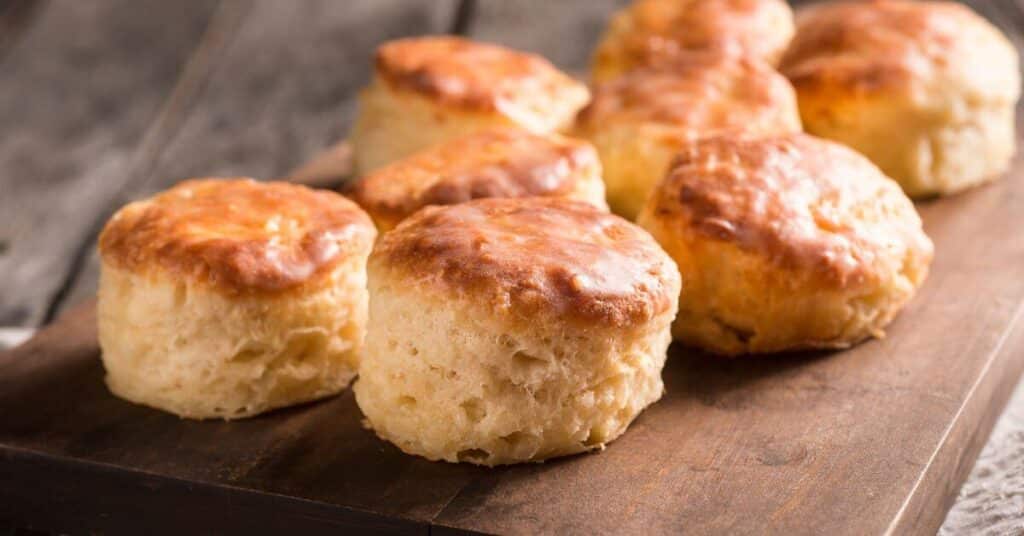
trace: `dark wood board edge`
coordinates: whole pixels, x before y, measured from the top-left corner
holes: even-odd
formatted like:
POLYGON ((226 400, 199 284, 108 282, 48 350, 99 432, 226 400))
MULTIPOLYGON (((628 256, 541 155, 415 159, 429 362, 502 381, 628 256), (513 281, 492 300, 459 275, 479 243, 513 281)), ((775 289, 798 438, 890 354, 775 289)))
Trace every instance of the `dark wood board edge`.
POLYGON ((439 525, 430 525, 430 534, 433 536, 462 536, 488 534, 481 532, 473 531, 439 525))
MULTIPOLYGON (((278 534, 287 533, 310 534, 429 534, 429 520, 378 512, 239 485, 200 479, 185 479, 123 465, 0 443, 0 536, 6 527, 64 534, 278 534)), ((71 351, 83 344, 83 339, 95 339, 95 298, 68 310, 21 345, 0 352, 0 365, 14 364, 23 371, 47 365, 31 357, 43 348, 55 349, 58 354, 71 351)))
POLYGON ((886 532, 891 535, 914 534, 936 534, 993 430, 1024 372, 1024 328, 1021 320, 1024 303, 1018 305, 1013 318, 997 348, 989 357, 983 375, 978 378, 935 451, 930 462, 886 532))
POLYGON ((20 527, 71 534, 89 533, 124 534, 215 534, 222 533, 269 534, 293 533, 315 535, 350 531, 361 534, 428 534, 430 527, 421 523, 340 506, 242 488, 182 480, 110 465, 34 452, 0 445, 0 495, 0 517, 20 527), (64 483, 60 488, 52 486, 53 481, 64 483))

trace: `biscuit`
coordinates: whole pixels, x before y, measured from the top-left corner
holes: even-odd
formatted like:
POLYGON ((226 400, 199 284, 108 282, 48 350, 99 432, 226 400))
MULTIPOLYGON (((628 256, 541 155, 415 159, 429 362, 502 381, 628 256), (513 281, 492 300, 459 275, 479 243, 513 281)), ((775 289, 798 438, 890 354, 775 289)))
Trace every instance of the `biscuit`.
POLYGON ((661 376, 679 291, 679 276, 673 262, 645 231, 626 221, 580 201, 537 197, 485 199, 421 210, 381 237, 369 261, 370 317, 365 352, 354 389, 357 402, 377 434, 407 452, 435 460, 493 465, 532 461, 597 449, 617 438, 644 408, 660 398, 663 391, 661 376))
POLYGON ((762 61, 736 58, 714 53, 686 53, 677 57, 672 69, 641 69, 595 87, 593 101, 579 114, 574 134, 595 144, 601 159, 609 204, 613 211, 629 219, 635 218, 651 189, 663 177, 672 158, 680 146, 697 137, 740 131, 753 136, 800 131, 801 127, 795 94, 787 80, 762 61))
POLYGON ((284 183, 259 183, 249 179, 188 180, 154 197, 126 205, 109 220, 100 237, 101 272, 98 303, 99 338, 109 389, 122 398, 192 418, 236 418, 335 394, 350 382, 357 370, 366 317, 365 263, 377 234, 370 219, 358 206, 337 194, 284 183))
POLYGON ((536 133, 560 131, 569 126, 575 114, 590 98, 586 86, 561 72, 542 57, 494 45, 448 36, 434 36, 396 40, 386 43, 377 50, 374 80, 360 95, 358 113, 351 136, 357 170, 363 174, 435 144, 490 127, 515 126, 536 133))
POLYGON ((596 81, 608 81, 636 68, 654 66, 673 59, 680 51, 695 50, 711 50, 733 55, 752 57, 775 65, 794 34, 793 12, 784 0, 638 0, 614 15, 594 54, 591 76, 596 81))
POLYGON ((651 196, 637 222, 651 233, 679 265, 684 287, 673 332, 676 339, 721 355, 805 349, 845 348, 868 337, 879 336, 925 280, 934 250, 912 203, 895 183, 864 157, 844 146, 802 134, 792 134, 772 138, 748 139, 726 136, 697 140, 683 149, 668 175, 651 196))
POLYGON ((880 0, 868 2, 840 2, 808 7, 797 14, 798 32, 780 67, 796 87, 803 122, 809 133, 841 142, 866 155, 887 174, 899 182, 910 197, 920 197, 953 193, 999 176, 1008 166, 1015 148, 1014 108, 1021 89, 1017 53, 1009 41, 994 27, 962 4, 951 2, 913 2, 898 0, 880 0))
POLYGON ((552 134, 541 135, 514 128, 502 127, 474 133, 429 148, 372 172, 357 182, 348 195, 370 214, 381 232, 389 230, 419 209, 429 205, 450 205, 479 198, 498 197, 558 197, 583 200, 607 211, 600 163, 596 151, 589 143, 552 134))

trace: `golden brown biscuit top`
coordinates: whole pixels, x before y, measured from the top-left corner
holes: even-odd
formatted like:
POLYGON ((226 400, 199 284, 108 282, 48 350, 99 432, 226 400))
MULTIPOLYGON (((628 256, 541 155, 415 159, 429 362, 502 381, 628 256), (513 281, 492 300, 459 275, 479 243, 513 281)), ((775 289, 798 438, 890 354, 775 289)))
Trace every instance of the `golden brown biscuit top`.
POLYGON ((599 175, 599 160, 593 147, 585 142, 554 135, 538 135, 511 128, 497 128, 469 135, 430 148, 367 175, 354 186, 350 197, 367 210, 382 229, 389 229, 419 209, 429 205, 449 205, 480 198, 497 197, 564 196, 575 190, 578 183, 585 175, 596 179, 599 175))
POLYGON ((932 244, 922 230, 919 215, 899 186, 861 155, 841 145, 800 133, 757 140, 723 136, 699 140, 684 147, 646 209, 659 223, 686 235, 694 232, 713 240, 735 243, 741 249, 758 253, 787 268, 815 271, 841 287, 870 280, 877 258, 914 250, 920 258, 932 258, 932 244))
POLYGON ((424 208, 382 237, 371 256, 371 272, 374 266, 396 271, 416 282, 440 285, 454 292, 469 292, 482 304, 526 318, 541 315, 607 326, 626 327, 637 326, 671 309, 678 298, 679 276, 674 263, 644 230, 633 224, 583 202, 553 198, 520 198, 516 199, 483 199, 452 206, 424 208))
POLYGON ((1013 100, 1020 91, 1016 52, 1004 36, 989 23, 962 4, 955 2, 925 2, 898 0, 872 0, 859 2, 844 1, 810 6, 799 11, 797 17, 797 34, 783 59, 781 69, 798 88, 839 89, 849 92, 868 94, 884 90, 920 88, 931 91, 967 91, 1013 100))
POLYGON ((100 236, 99 247, 103 260, 126 270, 139 271, 155 267, 208 282, 218 289, 233 293, 256 291, 281 291, 302 285, 354 254, 365 254, 373 244, 376 232, 368 216, 356 205, 338 194, 281 182, 260 183, 250 179, 195 179, 185 181, 151 198, 126 205, 109 220, 100 236))
POLYGON ((633 65, 651 65, 682 50, 714 50, 734 55, 749 56, 768 61, 776 61, 792 36, 792 12, 785 0, 637 0, 623 13, 628 19, 626 31, 619 46, 627 61, 633 65))
POLYGON ((595 87, 592 102, 578 115, 577 126, 584 130, 596 130, 615 122, 644 122, 683 127, 701 135, 719 131, 743 130, 756 133, 772 133, 797 131, 801 129, 795 93, 788 81, 764 62, 747 58, 737 58, 714 53, 691 53, 678 56, 675 61, 658 68, 639 69, 595 87))
POLYGON ((541 109, 558 104, 550 102, 566 91, 579 92, 585 97, 586 87, 562 73, 543 57, 495 45, 445 35, 395 40, 378 47, 376 58, 376 75, 392 87, 427 95, 440 102, 477 109, 494 110, 513 116, 523 113, 520 108, 534 106, 541 109))

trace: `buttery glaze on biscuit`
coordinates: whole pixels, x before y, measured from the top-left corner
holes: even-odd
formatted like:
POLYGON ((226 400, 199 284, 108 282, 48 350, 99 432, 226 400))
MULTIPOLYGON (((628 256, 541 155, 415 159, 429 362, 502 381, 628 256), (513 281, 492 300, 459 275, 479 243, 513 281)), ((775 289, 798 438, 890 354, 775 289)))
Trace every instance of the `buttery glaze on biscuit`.
POLYGON ((544 460, 602 448, 619 437, 642 410, 663 396, 662 374, 680 287, 679 272, 670 258, 643 229, 582 202, 555 198, 483 198, 458 205, 426 207, 381 237, 367 265, 370 321, 354 394, 370 428, 405 452, 432 459, 491 466, 544 460))
POLYGON ((100 235, 99 245, 104 261, 136 273, 152 266, 207 281, 220 290, 231 292, 278 292, 299 286, 330 270, 339 261, 347 258, 346 252, 373 242, 376 233, 368 216, 352 202, 333 192, 315 191, 305 187, 281 182, 259 183, 251 179, 187 180, 152 198, 127 205, 114 215, 100 235))
POLYGON ((666 282, 673 279, 674 264, 643 230, 626 221, 581 202, 558 199, 528 198, 520 199, 487 199, 446 207, 429 207, 420 211, 381 238, 371 258, 371 264, 401 270, 417 281, 430 280, 450 290, 470 287, 489 296, 496 310, 510 310, 520 315, 549 314, 562 318, 619 327, 641 324, 670 309, 677 297, 666 282))
POLYGON ((350 136, 355 166, 359 174, 365 174, 435 145, 490 128, 501 127, 517 127, 535 133, 563 132, 590 97, 586 85, 567 76, 541 57, 499 46, 450 36, 428 36, 387 42, 378 48, 375 75, 370 85, 360 93, 358 113, 350 136))
POLYGON ((432 36, 430 37, 401 39, 387 43, 378 49, 376 57, 376 71, 378 76, 393 87, 426 95, 438 101, 457 106, 515 114, 525 98, 537 99, 558 91, 564 86, 573 82, 543 57, 503 47, 454 37, 432 36))
POLYGON ((672 335, 681 341, 721 355, 848 347, 870 337, 879 337, 925 281, 934 251, 913 205, 899 187, 863 156, 842 145, 799 133, 756 139, 731 136, 704 138, 684 146, 666 179, 653 191, 637 220, 677 262, 684 284, 672 335))
POLYGON ((705 136, 723 130, 742 129, 750 132, 800 130, 793 87, 766 63, 751 58, 736 58, 717 53, 687 52, 679 56, 670 64, 657 68, 639 69, 612 81, 596 85, 591 103, 581 111, 577 119, 577 128, 583 130, 600 129, 619 122, 649 122, 691 128, 695 135, 705 136))
POLYGON ((715 51, 732 55, 756 58, 772 63, 777 62, 793 34, 793 14, 784 0, 638 0, 613 18, 609 29, 596 51, 594 61, 594 75, 596 80, 607 80, 636 68, 662 64, 683 51, 694 50, 715 51))
POLYGON ((782 62, 781 69, 798 89, 806 87, 836 88, 848 91, 871 93, 887 90, 926 90, 943 92, 945 88, 930 87, 946 72, 964 71, 953 80, 942 80, 955 85, 964 84, 981 94, 1016 92, 1011 77, 1004 76, 1003 69, 993 69, 990 62, 1006 56, 1005 50, 1013 47, 994 28, 964 5, 956 2, 913 2, 894 0, 872 0, 861 2, 833 2, 801 9, 797 18, 798 31, 782 62))
POLYGON ((430 205, 451 205, 479 198, 540 196, 577 198, 605 208, 603 184, 600 178, 600 164, 595 150, 586 142, 554 135, 539 135, 512 128, 497 128, 470 135, 428 149, 385 167, 361 179, 350 193, 350 197, 366 210, 383 230, 390 229, 420 208, 430 205))
POLYGON ((840 142, 868 157, 887 175, 898 181, 908 195, 918 198, 955 193, 1001 176, 1008 169, 1017 145, 1015 110, 1021 87, 1018 54, 1011 42, 993 25, 960 3, 877 0, 858 2, 835 2, 807 7, 798 13, 798 34, 782 62, 781 71, 790 78, 796 88, 803 123, 809 133, 840 142))
POLYGON ((897 243, 930 259, 933 245, 921 231, 915 209, 894 181, 884 177, 869 161, 843 146, 801 134, 760 140, 746 140, 729 137, 709 138, 682 151, 651 202, 656 219, 693 230, 712 240, 736 243, 741 249, 758 253, 787 269, 812 270, 840 288, 875 279, 873 256, 897 243), (869 209, 876 217, 864 218, 869 209))
POLYGON ((731 133, 753 137, 798 131, 801 127, 796 95, 788 81, 764 62, 749 58, 737 58, 713 52, 689 52, 676 57, 671 67, 638 69, 611 81, 598 84, 594 89, 594 99, 578 116, 574 134, 594 144, 601 158, 609 205, 617 213, 629 219, 635 218, 652 188, 663 178, 672 159, 680 146, 696 138, 731 133))

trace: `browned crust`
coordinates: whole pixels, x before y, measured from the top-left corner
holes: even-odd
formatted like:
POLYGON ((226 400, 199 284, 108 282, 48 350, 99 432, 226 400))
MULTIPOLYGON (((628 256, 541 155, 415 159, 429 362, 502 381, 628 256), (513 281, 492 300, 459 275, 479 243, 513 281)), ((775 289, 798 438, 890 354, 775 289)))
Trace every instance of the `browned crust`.
POLYGON ((964 67, 956 63, 963 61, 988 61, 992 54, 1005 55, 1009 48, 1000 34, 983 19, 965 6, 957 2, 885 0, 831 2, 802 8, 797 15, 797 33, 779 67, 799 91, 837 89, 847 93, 870 95, 910 87, 914 82, 930 80, 942 71, 964 67))
POLYGON ((424 95, 439 103, 487 111, 503 111, 506 106, 526 100, 550 100, 552 96, 569 89, 585 90, 582 85, 561 72, 545 59, 536 55, 517 51, 501 46, 448 36, 429 36, 396 40, 384 44, 377 49, 375 65, 377 76, 391 87, 424 95))
POLYGON ((548 198, 522 198, 518 199, 485 199, 452 206, 424 208, 382 237, 370 258, 370 270, 383 269, 421 284, 438 286, 448 293, 456 293, 496 311, 505 311, 526 319, 555 318, 559 321, 576 321, 592 327, 636 327, 670 310, 679 296, 679 274, 673 262, 645 231, 621 218, 611 215, 583 202, 548 198))
POLYGON ((365 176, 352 189, 349 196, 366 210, 383 229, 389 229, 419 209, 429 205, 451 205, 479 198, 544 196, 565 197, 575 191, 579 181, 586 177, 598 180, 599 159, 593 147, 585 142, 555 135, 539 135, 512 128, 497 128, 468 135, 420 152, 365 176), (583 175, 591 169, 593 174, 583 175))
POLYGON ((630 33, 621 36, 613 43, 603 44, 598 50, 598 61, 614 61, 609 56, 618 55, 629 67, 646 66, 669 60, 679 52, 689 50, 712 50, 734 55, 752 57, 771 62, 776 62, 792 36, 792 12, 785 0, 637 0, 622 13, 629 18, 630 33))
POLYGON ((103 261, 125 270, 142 273, 157 268, 176 275, 206 282, 215 288, 229 293, 278 292, 298 287, 315 280, 341 262, 355 254, 365 255, 374 241, 376 232, 368 216, 356 205, 338 194, 281 182, 260 183, 248 178, 212 179, 187 180, 154 197, 125 206, 108 221, 99 238, 99 248, 103 261))
POLYGON ((784 132, 800 130, 799 114, 794 90, 787 80, 764 62, 750 58, 739 58, 718 53, 702 52, 686 52, 659 66, 635 70, 623 76, 595 86, 590 104, 581 111, 577 118, 577 126, 584 130, 598 130, 615 121, 649 122, 695 129, 707 136, 709 130, 719 131, 742 130, 757 132, 784 132))
POLYGON ((934 246, 924 233, 918 213, 898 185, 861 155, 841 145, 802 134, 793 134, 764 139, 747 139, 723 136, 694 141, 683 148, 662 184, 650 200, 652 217, 678 236, 699 235, 711 240, 736 244, 741 250, 756 253, 785 268, 816 273, 832 285, 845 287, 878 280, 876 258, 895 254, 893 248, 904 247, 919 259, 930 259, 934 246))

